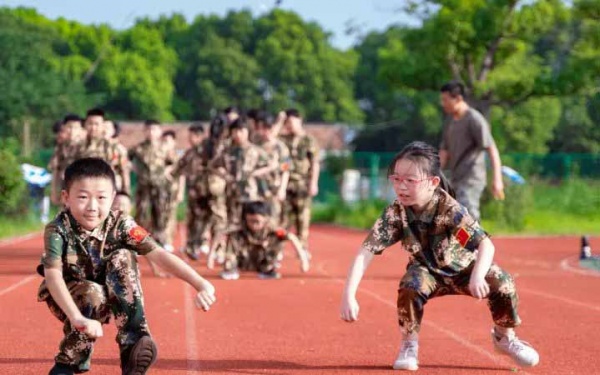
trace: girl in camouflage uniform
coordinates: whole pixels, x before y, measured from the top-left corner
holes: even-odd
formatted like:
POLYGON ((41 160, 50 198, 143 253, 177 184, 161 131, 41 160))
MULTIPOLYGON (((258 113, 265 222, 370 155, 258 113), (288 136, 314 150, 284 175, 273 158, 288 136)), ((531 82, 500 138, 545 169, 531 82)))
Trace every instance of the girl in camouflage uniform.
POLYGON ((418 337, 425 303, 432 298, 447 295, 466 295, 481 299, 486 298, 495 324, 491 334, 493 343, 497 351, 510 356, 521 366, 535 366, 539 361, 539 355, 530 345, 516 337, 513 329, 521 323, 517 310, 518 299, 513 278, 493 262, 495 247, 484 230, 454 198, 452 189, 441 172, 438 154, 434 148, 422 142, 413 142, 403 149, 394 159, 389 168, 388 176, 398 198, 385 209, 382 215, 376 222, 361 247, 349 272, 342 301, 341 318, 351 323, 357 319, 359 308, 355 295, 359 284, 374 255, 379 255, 387 248, 400 241, 410 256, 406 274, 401 279, 398 291, 397 307, 398 319, 402 334, 402 341, 399 354, 393 365, 393 369, 418 370, 418 337))

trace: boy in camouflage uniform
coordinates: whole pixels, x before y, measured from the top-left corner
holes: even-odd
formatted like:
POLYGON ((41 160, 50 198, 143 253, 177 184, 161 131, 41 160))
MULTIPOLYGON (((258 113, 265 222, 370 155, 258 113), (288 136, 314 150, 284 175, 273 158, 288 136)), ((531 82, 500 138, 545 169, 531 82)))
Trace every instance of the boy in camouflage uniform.
POLYGON ((214 287, 178 258, 164 251, 152 237, 130 217, 119 211, 111 211, 111 205, 115 195, 115 176, 110 166, 101 159, 85 158, 74 162, 65 170, 65 188, 61 194, 66 207, 45 229, 44 251, 38 271, 44 278, 38 292, 38 300, 46 303, 54 316, 64 323, 64 335, 50 375, 69 375, 88 371, 95 340, 103 335, 102 324, 108 323, 112 312, 118 329, 117 340, 120 350, 122 375, 144 374, 156 359, 157 351, 145 318, 143 296, 136 259, 136 254, 145 256, 174 275, 195 287, 198 293, 195 299, 197 305, 207 311, 215 300, 214 287))
POLYGON ((191 146, 179 160, 176 167, 173 172, 174 179, 184 174, 188 193, 188 206, 186 222, 187 226, 187 239, 184 251, 192 260, 199 260, 199 253, 209 254, 208 238, 212 228, 206 228, 209 226, 211 213, 209 202, 210 195, 208 191, 207 181, 206 152, 204 138, 204 127, 199 123, 194 123, 189 128, 189 142, 191 146))
POLYGON ((220 156, 211 163, 211 168, 216 170, 227 180, 227 197, 229 225, 239 225, 241 218, 241 207, 244 202, 252 201, 262 199, 258 186, 258 179, 274 170, 277 167, 269 164, 269 159, 264 151, 259 147, 250 143, 247 124, 244 119, 238 118, 229 127, 232 141, 232 145, 226 148, 220 156))
POLYGON ((239 270, 247 270, 258 271, 260 279, 277 279, 282 276, 276 271, 282 258, 284 241, 291 241, 301 262, 301 272, 307 272, 309 268, 309 259, 298 239, 294 234, 288 232, 282 228, 277 228, 270 223, 270 215, 268 203, 258 201, 244 203, 243 208, 243 218, 241 228, 229 231, 220 244, 225 246, 225 257, 224 270, 220 275, 227 280, 234 280, 239 278, 239 270))
POLYGON ((298 110, 289 108, 286 112, 285 129, 287 134, 281 138, 288 148, 290 153, 291 162, 289 182, 287 188, 287 195, 284 207, 284 222, 286 226, 294 225, 297 233, 305 249, 308 249, 308 241, 312 198, 318 194, 318 180, 320 171, 318 146, 315 140, 304 131, 302 120, 298 110))
POLYGON ((104 124, 105 120, 103 110, 96 108, 88 111, 85 120, 85 126, 87 133, 85 141, 80 144, 76 153, 76 159, 92 157, 99 158, 108 163, 119 176, 117 179, 117 189, 129 192, 130 169, 127 154, 123 147, 118 147, 117 142, 106 140, 104 124))
POLYGON ((150 229, 157 241, 162 245, 167 243, 166 231, 169 219, 169 209, 172 193, 171 187, 174 182, 171 173, 174 164, 173 155, 167 152, 161 143, 162 128, 159 122, 149 119, 145 124, 146 140, 130 150, 129 157, 133 164, 134 170, 137 175, 136 204, 136 221, 150 229))
MULTIPOLYGON (((164 247, 166 250, 172 252, 174 249, 173 245, 176 231, 177 229, 177 207, 183 200, 185 185, 185 178, 181 175, 180 178, 174 178, 170 188, 170 198, 168 206, 168 222, 166 232, 166 243, 164 247)), ((172 130, 167 130, 162 134, 161 139, 163 145, 172 160, 174 160, 176 166, 176 161, 179 159, 176 148, 176 133, 172 130)))
POLYGON ((108 120, 104 122, 104 137, 112 144, 122 161, 113 165, 113 169, 115 172, 117 180, 117 187, 121 187, 122 191, 129 193, 131 193, 131 188, 130 177, 131 167, 129 163, 127 148, 120 142, 118 138, 121 128, 118 122, 108 120))
POLYGON ((289 151, 287 147, 275 134, 274 123, 272 118, 263 113, 259 113, 256 119, 256 125, 257 145, 261 147, 266 153, 270 159, 270 164, 278 166, 277 168, 263 178, 265 189, 264 195, 266 200, 270 205, 272 218, 272 222, 275 226, 279 226, 282 219, 282 205, 286 198, 286 193, 289 179, 290 159, 289 151))
POLYGON ((71 114, 66 116, 61 123, 57 137, 57 143, 53 154, 48 166, 48 170, 52 173, 53 179, 51 185, 51 201, 56 205, 60 205, 60 195, 62 188, 63 177, 66 167, 75 160, 78 149, 83 137, 83 132, 81 124, 81 117, 71 114))
POLYGON ((516 337, 514 330, 521 322, 517 312, 518 299, 513 278, 509 274, 493 263, 494 246, 487 234, 471 216, 468 211, 452 197, 453 191, 440 170, 440 161, 435 148, 421 142, 414 142, 406 146, 392 161, 388 175, 397 196, 396 200, 386 208, 363 243, 349 273, 342 301, 341 315, 344 320, 351 322, 357 320, 359 308, 355 295, 361 279, 374 256, 380 254, 387 248, 400 241, 410 256, 406 274, 402 277, 398 291, 397 306, 398 320, 402 333, 402 342, 399 355, 393 365, 393 369, 418 370, 418 337, 425 304, 432 298, 447 295, 466 295, 481 299, 488 297, 488 304, 494 323, 491 336, 497 351, 509 356, 521 366, 535 366, 539 361, 539 355, 530 345, 516 337))

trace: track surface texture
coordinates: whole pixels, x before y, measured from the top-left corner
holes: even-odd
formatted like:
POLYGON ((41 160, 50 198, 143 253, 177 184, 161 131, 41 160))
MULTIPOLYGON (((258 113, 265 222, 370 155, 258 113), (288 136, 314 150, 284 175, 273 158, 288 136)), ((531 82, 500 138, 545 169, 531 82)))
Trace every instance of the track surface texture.
MULTIPOLYGON (((281 280, 258 280, 255 274, 245 274, 238 281, 222 281, 216 271, 207 271, 202 260, 193 265, 217 287, 217 302, 208 314, 197 310, 192 302, 193 290, 179 280, 153 278, 145 259, 140 260, 147 313, 151 330, 159 348, 159 358, 149 374, 392 374, 391 365, 396 356, 400 339, 395 310, 396 290, 407 261, 407 255, 398 244, 373 261, 359 289, 358 298, 361 309, 359 321, 349 324, 339 320, 339 304, 346 272, 366 232, 327 226, 314 226, 311 233, 310 247, 313 254, 312 267, 308 274, 300 273, 298 260, 287 247, 281 280)), ((530 369, 518 369, 509 358, 495 354, 490 339, 491 319, 486 303, 469 297, 453 296, 433 299, 426 306, 420 342, 420 373, 427 374, 595 374, 600 374, 600 273, 578 267, 579 239, 574 237, 505 238, 495 237, 496 262, 515 276, 520 299, 520 313, 523 323, 516 333, 537 348, 541 357, 540 366, 530 369)), ((42 252, 42 235, 0 242, 0 374, 48 374, 61 336, 61 325, 50 313, 44 304, 36 302, 36 290, 42 278, 33 273, 42 252)), ((109 325, 96 345, 90 374, 120 374, 114 325, 109 325)), ((600 239, 593 238, 592 249, 600 249, 600 239)))

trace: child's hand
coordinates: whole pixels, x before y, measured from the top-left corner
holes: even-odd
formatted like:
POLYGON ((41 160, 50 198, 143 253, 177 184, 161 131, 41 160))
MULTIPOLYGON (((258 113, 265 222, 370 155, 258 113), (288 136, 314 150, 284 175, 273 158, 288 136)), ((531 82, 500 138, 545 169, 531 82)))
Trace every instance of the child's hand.
POLYGON ((100 322, 96 320, 86 318, 82 316, 77 318, 70 320, 72 326, 79 331, 84 333, 91 338, 98 338, 103 336, 103 331, 102 326, 100 322))
POLYGON ((201 288, 198 292, 195 299, 196 306, 201 309, 205 311, 209 310, 211 305, 216 301, 215 293, 215 289, 213 285, 205 279, 201 288))
POLYGON ((355 322, 358 318, 360 308, 356 299, 354 296, 344 296, 342 300, 341 309, 341 319, 347 322, 355 322))
POLYGON ((489 286, 485 280, 485 278, 471 277, 469 284, 469 288, 471 295, 479 299, 484 299, 489 293, 489 286))

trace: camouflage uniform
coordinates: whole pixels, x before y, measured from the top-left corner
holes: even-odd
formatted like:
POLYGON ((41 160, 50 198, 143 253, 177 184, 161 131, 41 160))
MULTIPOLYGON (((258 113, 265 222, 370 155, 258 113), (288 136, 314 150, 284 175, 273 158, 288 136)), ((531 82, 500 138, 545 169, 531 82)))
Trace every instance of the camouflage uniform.
POLYGON ((253 233, 246 228, 237 229, 228 233, 226 242, 224 270, 231 271, 236 269, 257 271, 263 273, 267 273, 271 272, 275 269, 277 261, 281 260, 284 242, 289 239, 287 231, 270 226, 266 226, 260 233, 253 233))
POLYGON ((258 185, 259 179, 251 176, 253 172, 269 165, 269 159, 265 152, 257 146, 249 143, 247 146, 243 147, 232 145, 226 148, 223 152, 212 164, 212 168, 224 168, 227 174, 228 182, 226 192, 227 198, 229 223, 235 225, 239 225, 241 221, 241 210, 243 203, 262 199, 258 185))
MULTIPOLYGON (((468 286, 476 258, 476 251, 481 241, 487 237, 486 233, 469 214, 466 209, 444 191, 440 189, 435 194, 433 199, 418 218, 410 208, 405 208, 397 200, 387 207, 381 217, 377 220, 363 244, 364 248, 377 255, 382 253, 384 249, 401 240, 404 249, 410 253, 410 257, 406 273, 400 282, 397 303, 399 324, 404 333, 408 334, 419 331, 425 303, 432 298, 447 295, 471 295, 468 286)), ((493 263, 485 278, 490 288, 488 303, 494 322, 501 327, 515 327, 521 323, 517 312, 518 299, 513 278, 506 272, 493 263)))
POLYGON ((311 164, 319 162, 319 152, 317 143, 310 135, 303 135, 301 136, 286 136, 281 138, 289 149, 291 160, 290 176, 287 191, 286 200, 284 207, 283 221, 286 226, 293 224, 300 239, 305 249, 307 248, 310 222, 310 213, 312 198, 309 191, 310 187, 309 184, 311 173, 311 164))
MULTIPOLYGON (((63 211, 45 229, 45 247, 38 273, 44 275, 44 269, 55 268, 61 269, 68 289, 76 305, 86 318, 98 320, 105 325, 113 313, 118 330, 116 339, 122 352, 132 346, 143 336, 150 334, 144 312, 143 296, 135 254, 144 255, 160 247, 131 217, 122 215, 120 211, 112 211, 103 224, 91 232, 83 230, 68 211, 63 211)), ((68 319, 49 293, 45 279, 40 286, 38 293, 38 301, 45 301, 53 315, 64 323, 64 337, 59 346, 59 352, 55 358, 56 362, 70 366, 78 373, 89 370, 92 351, 95 340, 72 327, 68 319)))
POLYGON ((272 223, 274 226, 280 225, 282 218, 282 202, 277 198, 277 194, 281 185, 283 173, 289 171, 290 167, 290 154, 286 145, 281 140, 275 140, 275 142, 271 144, 263 141, 256 144, 266 152, 270 160, 270 164, 278 165, 278 168, 263 178, 259 180, 259 188, 264 186, 265 193, 261 193, 269 204, 271 209, 272 223))
POLYGON ((160 145, 153 146, 150 141, 145 141, 129 151, 130 160, 136 164, 137 181, 136 198, 136 211, 135 218, 137 222, 151 230, 155 238, 163 245, 167 243, 166 232, 169 220, 173 192, 172 184, 176 183, 167 169, 175 163, 170 153, 160 145))
POLYGON ((54 187, 53 191, 56 195, 51 198, 55 202, 60 201, 60 193, 63 185, 64 173, 68 165, 76 160, 76 155, 80 147, 82 140, 66 140, 56 145, 47 169, 52 173, 53 177, 52 183, 54 187))
POLYGON ((123 186, 123 181, 121 177, 123 171, 128 169, 128 157, 126 149, 118 142, 108 140, 104 138, 89 138, 80 144, 76 153, 76 159, 91 157, 102 159, 110 165, 115 173, 117 185, 117 190, 126 190, 127 187, 123 186))

